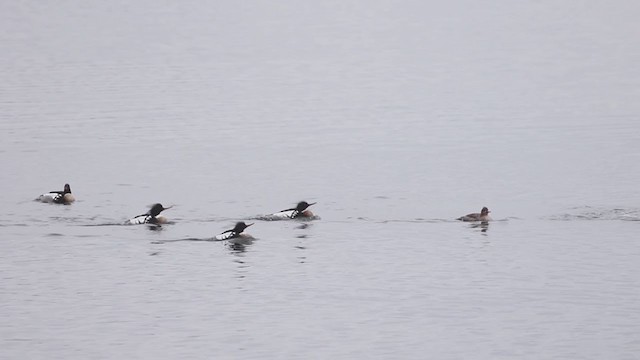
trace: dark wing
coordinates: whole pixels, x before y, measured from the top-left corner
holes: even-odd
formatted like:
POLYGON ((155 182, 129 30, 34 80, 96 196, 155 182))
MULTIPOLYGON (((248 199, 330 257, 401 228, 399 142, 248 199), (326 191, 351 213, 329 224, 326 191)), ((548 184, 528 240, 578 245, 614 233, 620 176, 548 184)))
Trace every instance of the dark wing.
POLYGON ((479 213, 471 213, 457 219, 457 220, 468 221, 474 221, 479 219, 480 215, 479 213))

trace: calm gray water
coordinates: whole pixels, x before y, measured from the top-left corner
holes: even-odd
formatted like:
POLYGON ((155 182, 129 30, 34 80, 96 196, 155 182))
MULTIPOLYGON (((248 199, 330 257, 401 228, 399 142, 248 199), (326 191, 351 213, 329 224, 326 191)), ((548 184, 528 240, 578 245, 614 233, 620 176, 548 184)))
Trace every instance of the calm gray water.
POLYGON ((369 1, 276 2, 188 1, 4 2, 0 6, 0 187, 0 359, 352 358, 453 359, 636 359, 640 350, 640 191, 640 22, 640 5, 632 1, 405 2, 369 1), (208 239, 241 221, 290 207, 301 200, 315 201, 316 222, 259 221, 247 231, 258 239, 242 249, 208 239), (164 213, 175 223, 158 228, 118 225, 156 202, 176 206, 164 213), (68 181, 79 201, 69 206, 33 202, 40 193, 61 188, 68 181), (479 210, 488 205, 496 221, 481 227, 452 220, 479 210))

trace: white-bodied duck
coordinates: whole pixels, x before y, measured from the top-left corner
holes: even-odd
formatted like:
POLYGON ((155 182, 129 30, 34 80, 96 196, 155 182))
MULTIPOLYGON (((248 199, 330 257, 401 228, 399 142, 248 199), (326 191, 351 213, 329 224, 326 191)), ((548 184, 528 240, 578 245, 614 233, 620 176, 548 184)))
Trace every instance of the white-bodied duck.
POLYGON ((270 218, 279 219, 313 218, 314 214, 308 208, 317 203, 308 203, 305 201, 300 201, 295 208, 286 209, 276 213, 269 215, 270 218))
POLYGON ((241 244, 245 243, 249 243, 254 239, 251 235, 244 233, 244 230, 254 223, 247 224, 244 222, 237 222, 234 227, 234 228, 223 232, 220 234, 215 236, 215 240, 226 240, 232 243, 237 243, 241 244))
POLYGON ((39 201, 48 203, 65 204, 69 204, 75 201, 75 198, 71 192, 70 185, 65 183, 63 191, 53 191, 41 195, 36 199, 39 201))
POLYGON ((161 203, 155 203, 150 209, 147 213, 139 215, 127 220, 126 224, 163 224, 167 223, 167 219, 163 216, 158 215, 163 211, 171 208, 172 206, 166 207, 168 208, 163 207, 161 203))

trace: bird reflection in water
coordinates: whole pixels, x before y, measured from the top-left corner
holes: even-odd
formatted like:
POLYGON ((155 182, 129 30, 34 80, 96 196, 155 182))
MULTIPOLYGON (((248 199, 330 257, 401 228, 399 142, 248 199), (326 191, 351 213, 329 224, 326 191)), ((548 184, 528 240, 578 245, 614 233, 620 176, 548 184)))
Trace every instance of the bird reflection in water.
MULTIPOLYGON (((301 230, 305 230, 311 227, 311 225, 307 223, 303 224, 300 224, 300 225, 296 227, 296 229, 301 230)), ((303 239, 307 238, 308 236, 309 235, 305 233, 303 234, 296 235, 296 238, 303 239)))
POLYGON ((247 246, 251 244, 251 243, 244 244, 242 243, 232 242, 228 242, 227 245, 230 250, 232 250, 231 253, 234 254, 242 253, 246 252, 247 246))
POLYGON ((244 256, 243 251, 232 251, 230 252, 236 256, 233 260, 234 263, 236 263, 235 275, 233 277, 240 281, 235 285, 237 285, 237 289, 241 290, 245 290, 243 285, 243 281, 249 274, 250 266, 243 259, 244 256))
POLYGON ((487 221, 482 221, 484 222, 475 223, 471 224, 470 227, 476 229, 480 229, 480 233, 481 232, 486 235, 487 232, 489 227, 489 222, 487 221))
MULTIPOLYGON (((308 238, 309 236, 306 232, 305 233, 296 235, 295 237, 300 240, 297 245, 294 246, 295 249, 302 251, 299 256, 297 256, 298 261, 302 264, 306 263, 307 258, 305 254, 307 248, 304 243, 304 240, 308 238)), ((311 227, 311 224, 307 223, 303 223, 296 227, 296 229, 301 230, 306 230, 311 227)))
MULTIPOLYGON (((300 254, 302 255, 297 256, 297 258, 301 264, 305 263, 307 258, 304 254, 304 252, 300 254)), ((304 246, 294 246, 294 248, 300 250, 305 251, 306 249, 306 247, 304 246)))
POLYGON ((147 224, 147 226, 148 230, 153 231, 162 231, 164 228, 159 224, 147 224))
POLYGON ((240 237, 236 238, 233 238, 225 241, 228 248, 232 250, 232 253, 244 253, 247 249, 248 246, 252 245, 255 239, 252 237, 240 237))

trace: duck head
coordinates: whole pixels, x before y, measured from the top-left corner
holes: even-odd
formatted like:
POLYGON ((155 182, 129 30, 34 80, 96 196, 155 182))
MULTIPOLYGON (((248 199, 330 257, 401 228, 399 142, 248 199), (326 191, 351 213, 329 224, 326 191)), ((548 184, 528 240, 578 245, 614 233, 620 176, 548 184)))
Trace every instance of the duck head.
POLYGON ((254 224, 254 223, 247 224, 244 222, 237 222, 233 230, 236 233, 241 233, 248 227, 254 224))
POLYGON ((165 208, 159 203, 157 203, 153 205, 149 211, 148 214, 154 217, 158 216, 161 212, 168 209, 172 207, 172 206, 165 208))
POLYGON ((296 209, 298 212, 302 212, 306 210, 309 207, 317 203, 313 202, 315 203, 307 203, 306 201, 302 201, 297 204, 296 209))

